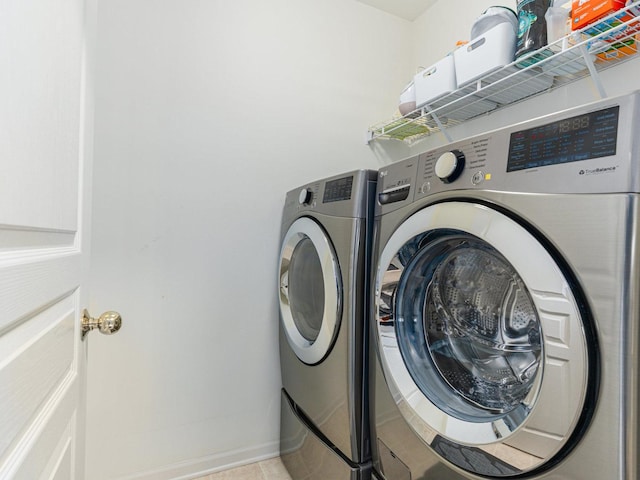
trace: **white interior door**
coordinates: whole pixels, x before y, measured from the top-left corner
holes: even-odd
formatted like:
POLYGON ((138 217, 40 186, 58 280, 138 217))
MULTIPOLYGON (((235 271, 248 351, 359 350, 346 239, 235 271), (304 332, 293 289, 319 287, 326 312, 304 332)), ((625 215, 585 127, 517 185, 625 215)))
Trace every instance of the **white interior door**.
POLYGON ((88 199, 92 142, 92 113, 89 69, 95 6, 91 0, 0 0, 0 479, 83 479, 85 345, 80 336, 80 317, 86 294, 83 285, 87 270, 89 218, 88 199))

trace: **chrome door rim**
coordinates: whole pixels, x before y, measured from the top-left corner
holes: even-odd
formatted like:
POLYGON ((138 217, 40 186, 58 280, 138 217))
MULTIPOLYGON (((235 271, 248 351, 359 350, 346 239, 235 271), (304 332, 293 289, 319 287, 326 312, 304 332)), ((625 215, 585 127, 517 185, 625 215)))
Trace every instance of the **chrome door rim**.
POLYGON ((430 206, 414 214, 399 226, 387 242, 378 259, 375 282, 375 314, 378 350, 386 381, 403 416, 416 433, 428 444, 432 444, 438 435, 454 443, 482 449, 510 464, 506 454, 502 459, 497 445, 510 446, 528 455, 527 461, 513 466, 521 473, 532 471, 547 462, 566 444, 580 417, 586 394, 588 371, 586 338, 577 304, 570 287, 562 272, 546 249, 522 226, 505 215, 482 205, 463 202, 448 202, 430 206), (500 252, 516 269, 533 295, 533 301, 539 313, 543 331, 544 358, 543 371, 538 374, 538 384, 530 397, 527 416, 516 426, 502 418, 486 422, 468 422, 443 412, 418 388, 404 363, 394 328, 386 316, 388 309, 381 292, 389 293, 389 284, 398 279, 403 267, 397 254, 407 242, 426 232, 438 229, 463 231, 483 240, 500 252), (563 368, 572 385, 566 398, 559 398, 555 385, 558 376, 553 362, 557 362, 559 355, 564 363, 563 368), (548 408, 556 408, 566 413, 567 420, 561 429, 545 418, 548 408), (545 440, 547 444, 537 450, 529 445, 545 440), (555 434, 546 438, 547 429, 555 434), (564 330, 559 332, 559 325, 563 325, 564 330))
POLYGON ((279 263, 279 301, 281 321, 289 344, 299 359, 308 364, 316 364, 323 360, 330 350, 336 337, 340 322, 342 307, 342 284, 338 261, 330 241, 323 229, 314 221, 307 217, 301 217, 292 224, 285 235, 282 244, 279 263), (288 268, 296 246, 304 239, 309 239, 312 243, 320 260, 325 293, 322 323, 318 335, 314 341, 307 340, 299 331, 295 323, 288 300, 287 285, 288 268))

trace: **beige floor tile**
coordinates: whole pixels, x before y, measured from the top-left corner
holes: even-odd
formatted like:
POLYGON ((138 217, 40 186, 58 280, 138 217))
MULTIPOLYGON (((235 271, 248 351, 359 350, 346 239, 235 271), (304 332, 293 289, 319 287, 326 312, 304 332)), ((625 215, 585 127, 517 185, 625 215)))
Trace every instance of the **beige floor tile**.
POLYGON ((276 458, 266 460, 259 463, 264 475, 265 480, 292 480, 280 458, 276 456, 276 458))
POLYGON ((259 463, 252 464, 216 473, 202 479, 200 480, 265 480, 262 470, 259 463))
POLYGON ((196 479, 194 480, 292 480, 280 458, 281 457, 277 457, 256 463, 227 470, 196 479))

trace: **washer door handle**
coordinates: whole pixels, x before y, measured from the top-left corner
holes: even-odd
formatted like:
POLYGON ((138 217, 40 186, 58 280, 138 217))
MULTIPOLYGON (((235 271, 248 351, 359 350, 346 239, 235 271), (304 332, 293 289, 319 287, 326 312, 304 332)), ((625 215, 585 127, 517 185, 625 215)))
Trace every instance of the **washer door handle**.
POLYGON ((287 269, 282 275, 280 281, 280 290, 282 294, 286 299, 288 304, 289 302, 289 274, 288 276, 289 271, 287 269))

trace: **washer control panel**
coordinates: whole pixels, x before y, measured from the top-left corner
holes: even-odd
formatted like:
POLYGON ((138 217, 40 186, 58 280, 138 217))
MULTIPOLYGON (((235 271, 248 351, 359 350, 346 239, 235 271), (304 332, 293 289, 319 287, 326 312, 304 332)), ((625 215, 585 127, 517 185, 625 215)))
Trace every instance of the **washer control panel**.
POLYGON ((488 153, 492 140, 490 136, 482 136, 427 152, 419 156, 417 196, 455 188, 466 188, 480 185, 485 181, 488 167, 488 153))
POLYGON ((568 194, 624 192, 640 192, 640 122, 640 91, 611 98, 537 118, 448 144, 382 168, 379 173, 377 203, 382 213, 396 209, 407 203, 438 193, 471 190, 486 190, 513 192, 568 194))

